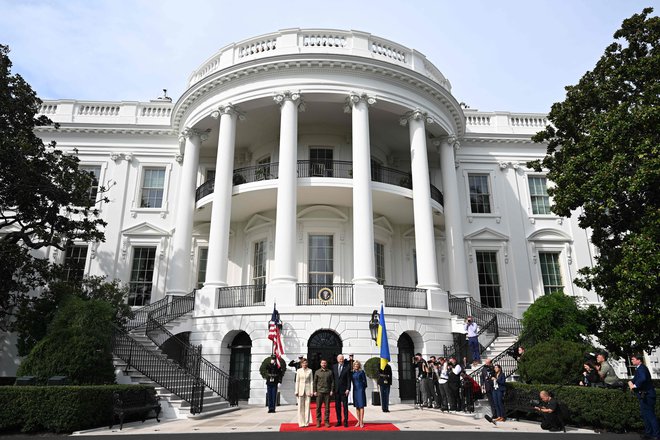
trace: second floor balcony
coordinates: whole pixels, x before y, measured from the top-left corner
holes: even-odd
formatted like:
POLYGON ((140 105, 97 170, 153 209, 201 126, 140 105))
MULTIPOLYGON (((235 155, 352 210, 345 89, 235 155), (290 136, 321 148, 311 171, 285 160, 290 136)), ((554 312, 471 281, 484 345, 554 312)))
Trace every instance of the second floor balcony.
MULTIPOLYGON (((299 160, 297 164, 297 178, 327 178, 352 179, 353 172, 352 167, 352 162, 335 160, 321 161, 299 160)), ((279 173, 279 167, 277 162, 238 168, 233 171, 233 182, 235 186, 254 182, 278 179, 279 173)), ((412 175, 406 172, 378 165, 373 165, 371 171, 372 182, 379 182, 412 190, 412 175)), ((214 180, 210 179, 198 187, 196 191, 196 202, 214 192, 214 180)), ((443 193, 432 184, 430 190, 432 199, 443 206, 443 193)))

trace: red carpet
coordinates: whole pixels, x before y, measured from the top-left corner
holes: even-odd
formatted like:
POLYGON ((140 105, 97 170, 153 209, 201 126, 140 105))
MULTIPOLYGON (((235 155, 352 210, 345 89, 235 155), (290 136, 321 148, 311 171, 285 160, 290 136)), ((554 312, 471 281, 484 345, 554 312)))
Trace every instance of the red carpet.
MULTIPOLYGON (((369 423, 369 410, 381 412, 379 407, 365 407, 365 428, 355 427, 357 420, 353 412, 355 408, 349 405, 349 410, 348 427, 335 427, 337 421, 334 400, 330 404, 330 428, 325 428, 323 421, 320 428, 316 428, 316 405, 313 400, 311 404, 311 425, 305 428, 299 427, 297 423, 282 423, 280 427, 280 432, 294 432, 317 431, 400 431, 397 427, 390 423, 369 423)), ((322 418, 325 409, 323 408, 322 413, 322 418)))

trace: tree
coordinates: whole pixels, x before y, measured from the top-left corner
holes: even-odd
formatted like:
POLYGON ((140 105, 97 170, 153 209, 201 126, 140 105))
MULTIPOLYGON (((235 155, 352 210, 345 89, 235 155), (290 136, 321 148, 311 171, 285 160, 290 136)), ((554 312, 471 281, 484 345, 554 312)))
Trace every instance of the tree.
POLYGON ((35 133, 35 127, 52 125, 52 121, 44 116, 38 116, 41 103, 35 92, 19 74, 11 74, 12 64, 8 56, 9 48, 0 44, 0 260, 0 328, 7 330, 12 311, 18 300, 28 292, 47 283, 52 277, 52 265, 36 256, 36 252, 43 248, 52 247, 64 250, 67 243, 73 240, 88 241, 101 241, 105 238, 102 229, 106 223, 98 217, 99 213, 89 195, 90 187, 96 183, 91 173, 81 170, 78 165, 79 161, 75 154, 68 154, 55 148, 55 142, 45 144, 35 133))
POLYGON ((111 348, 115 311, 108 302, 94 299, 88 300, 72 296, 64 300, 49 327, 48 335, 39 341, 19 367, 18 375, 36 375, 42 382, 55 375, 65 375, 75 384, 101 384, 114 383, 115 379, 111 348))
POLYGON ((568 296, 560 292, 555 292, 541 297, 537 300, 523 313, 522 324, 523 329, 520 338, 523 344, 529 347, 535 344, 550 341, 569 341, 578 343, 584 341, 589 333, 589 318, 587 310, 580 308, 575 297, 568 296))
POLYGON ((564 101, 553 105, 548 119, 553 123, 532 139, 537 142, 547 142, 547 154, 543 160, 528 163, 535 171, 548 170, 547 177, 557 185, 547 191, 553 198, 553 212, 568 218, 576 209, 580 226, 591 231, 591 240, 598 249, 594 267, 581 269, 576 283, 582 287, 595 290, 601 299, 599 339, 611 351, 622 354, 631 350, 650 349, 660 346, 660 309, 657 294, 660 289, 660 190, 660 28, 660 17, 649 17, 653 10, 648 8, 623 21, 622 27, 614 34, 615 42, 608 46, 593 70, 586 73, 575 86, 566 87, 567 94, 564 101))
POLYGON ((109 304, 114 311, 114 323, 118 326, 123 326, 128 318, 132 316, 132 312, 125 300, 128 292, 127 288, 121 287, 118 281, 107 282, 104 277, 85 277, 74 282, 62 281, 56 278, 52 280, 42 290, 40 295, 36 297, 23 296, 18 299, 13 315, 15 319, 10 328, 17 334, 17 345, 19 357, 28 355, 38 342, 48 334, 49 327, 58 310, 65 301, 71 296, 84 300, 98 300, 109 304))

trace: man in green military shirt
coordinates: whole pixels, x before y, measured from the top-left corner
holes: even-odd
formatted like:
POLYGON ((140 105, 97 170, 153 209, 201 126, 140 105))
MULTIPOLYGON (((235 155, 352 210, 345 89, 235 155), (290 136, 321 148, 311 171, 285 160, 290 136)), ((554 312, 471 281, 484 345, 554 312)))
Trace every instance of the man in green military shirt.
POLYGON ((321 427, 321 407, 323 403, 325 406, 324 417, 325 423, 325 427, 330 427, 330 397, 332 396, 334 387, 334 377, 332 371, 327 368, 327 360, 321 360, 321 368, 316 371, 314 375, 313 388, 313 393, 316 398, 316 427, 321 427))

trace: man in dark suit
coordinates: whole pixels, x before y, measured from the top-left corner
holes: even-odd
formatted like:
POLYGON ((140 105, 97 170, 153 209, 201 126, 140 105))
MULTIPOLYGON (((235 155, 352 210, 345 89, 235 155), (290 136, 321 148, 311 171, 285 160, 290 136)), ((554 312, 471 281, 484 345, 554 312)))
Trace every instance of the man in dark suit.
POLYGON ((337 427, 341 426, 348 427, 348 398, 351 388, 351 377, 350 364, 344 360, 344 356, 341 354, 337 356, 337 363, 333 365, 332 370, 334 377, 334 387, 335 401, 337 421, 337 427), (343 424, 342 421, 342 412, 343 414, 343 424))
POLYGON ((629 388, 636 394, 640 404, 640 410, 645 429, 645 434, 644 438, 660 439, 660 427, 655 414, 656 394, 652 381, 650 371, 643 363, 643 354, 636 354, 631 357, 631 361, 636 368, 633 378, 628 383, 629 388))

